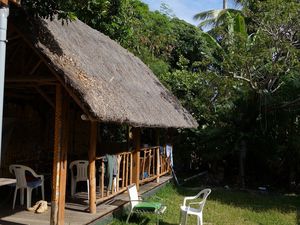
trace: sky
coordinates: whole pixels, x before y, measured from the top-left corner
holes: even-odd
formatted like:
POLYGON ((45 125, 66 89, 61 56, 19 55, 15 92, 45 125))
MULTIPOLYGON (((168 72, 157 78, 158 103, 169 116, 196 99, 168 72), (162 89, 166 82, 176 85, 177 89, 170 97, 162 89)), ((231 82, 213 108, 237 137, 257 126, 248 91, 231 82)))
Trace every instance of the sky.
MULTIPOLYGON (((221 0, 141 0, 145 3, 149 5, 150 10, 155 11, 155 10, 159 10, 160 8, 161 3, 166 3, 178 18, 182 19, 190 23, 195 25, 199 24, 199 21, 197 21, 193 20, 193 16, 198 13, 202 11, 205 11, 213 9, 222 9, 223 5, 223 1, 221 0)), ((229 8, 234 8, 235 4, 231 1, 229 0, 228 7, 229 8)))

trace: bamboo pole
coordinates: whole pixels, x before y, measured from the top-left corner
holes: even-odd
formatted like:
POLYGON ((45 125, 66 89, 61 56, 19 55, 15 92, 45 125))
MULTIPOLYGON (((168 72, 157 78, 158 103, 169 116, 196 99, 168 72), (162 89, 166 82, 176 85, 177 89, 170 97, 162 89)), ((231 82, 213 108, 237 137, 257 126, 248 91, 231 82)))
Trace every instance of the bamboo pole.
POLYGON ((96 212, 96 181, 95 176, 96 172, 95 165, 96 153, 97 133, 97 122, 93 121, 91 121, 90 139, 89 158, 89 203, 89 207, 90 213, 95 214, 96 212))
POLYGON ((104 171, 105 167, 104 166, 104 162, 102 158, 101 169, 101 195, 103 199, 104 195, 104 171))
POLYGON ((141 132, 140 128, 133 128, 133 137, 134 145, 133 160, 133 164, 132 168, 133 172, 132 177, 133 178, 132 180, 136 185, 137 189, 139 189, 139 184, 140 166, 140 140, 141 132))
POLYGON ((123 154, 125 155, 122 155, 122 167, 123 165, 122 170, 122 188, 124 188, 125 184, 125 158, 127 154, 123 154))
MULTIPOLYGON (((134 155, 130 154, 130 169, 129 167, 130 173, 130 178, 129 185, 131 185, 133 181, 133 176, 132 178, 133 174, 133 156, 134 155)), ((127 167, 127 172, 128 170, 128 165, 127 167)))
POLYGON ((55 118, 54 141, 54 152, 53 161, 52 192, 51 209, 50 224, 53 225, 60 225, 64 224, 64 216, 63 218, 64 212, 64 208, 59 208, 60 198, 61 193, 59 192, 61 191, 60 187, 61 181, 60 182, 61 176, 60 172, 61 166, 62 137, 62 89, 61 85, 57 85, 56 88, 56 99, 55 118))
POLYGON ((160 163, 161 165, 160 158, 160 149, 158 146, 156 149, 156 158, 155 156, 156 160, 156 175, 157 177, 156 182, 159 183, 160 173, 160 163))
POLYGON ((129 178, 128 170, 129 162, 129 158, 127 154, 125 158, 126 158, 126 169, 127 167, 125 175, 126 176, 125 179, 125 184, 127 187, 129 178))
POLYGON ((65 204, 66 189, 67 171, 67 157, 69 138, 69 97, 64 94, 63 93, 62 114, 62 145, 61 154, 60 169, 59 173, 60 173, 59 185, 60 189, 59 204, 59 214, 58 219, 59 217, 60 224, 64 224, 65 204))
POLYGON ((156 182, 159 183, 160 173, 160 166, 162 162, 161 163, 160 156, 160 148, 159 150, 160 142, 160 130, 157 128, 156 127, 155 134, 155 138, 156 146, 158 146, 156 150, 156 173, 157 179, 156 177, 156 182))

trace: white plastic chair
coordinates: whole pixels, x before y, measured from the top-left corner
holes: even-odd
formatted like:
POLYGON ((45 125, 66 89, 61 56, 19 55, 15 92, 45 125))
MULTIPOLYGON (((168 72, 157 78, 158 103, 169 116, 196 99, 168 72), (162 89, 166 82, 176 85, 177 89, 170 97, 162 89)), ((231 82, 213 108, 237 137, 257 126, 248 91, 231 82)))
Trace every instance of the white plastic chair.
POLYGON ((164 213, 166 209, 166 206, 158 202, 151 202, 143 201, 142 198, 140 198, 137 191, 136 184, 131 184, 133 185, 128 186, 128 190, 131 208, 130 207, 130 212, 127 218, 126 223, 127 224, 132 213, 143 214, 148 213, 157 215, 157 225, 159 225, 159 218, 158 216, 164 213))
POLYGON ((84 181, 88 182, 87 183, 87 187, 88 197, 89 199, 89 182, 88 173, 89 161, 85 160, 75 160, 70 163, 69 168, 71 171, 71 196, 74 196, 76 192, 76 190, 77 182, 84 181), (76 168, 76 172, 74 175, 74 172, 73 167, 75 166, 76 168))
POLYGON ((44 201, 44 177, 45 176, 36 174, 32 169, 26 166, 14 164, 9 166, 10 173, 14 174, 16 178, 16 183, 14 195, 13 204, 13 210, 15 207, 15 203, 18 189, 20 189, 20 201, 21 205, 24 205, 24 189, 27 189, 27 208, 31 208, 31 198, 32 190, 41 186, 42 198, 44 201), (38 179, 36 179, 32 181, 27 181, 25 176, 26 172, 26 171, 30 172, 33 177, 38 179))
POLYGON ((208 196, 211 192, 211 189, 205 189, 201 191, 195 196, 184 197, 183 204, 180 208, 181 212, 180 213, 180 225, 184 225, 187 224, 187 219, 188 215, 193 215, 197 216, 197 225, 203 225, 203 210, 206 200, 208 196), (201 201, 195 202, 191 202, 187 204, 187 200, 194 200, 199 198, 203 198, 199 200, 201 201), (191 207, 191 205, 199 205, 195 207, 191 207))

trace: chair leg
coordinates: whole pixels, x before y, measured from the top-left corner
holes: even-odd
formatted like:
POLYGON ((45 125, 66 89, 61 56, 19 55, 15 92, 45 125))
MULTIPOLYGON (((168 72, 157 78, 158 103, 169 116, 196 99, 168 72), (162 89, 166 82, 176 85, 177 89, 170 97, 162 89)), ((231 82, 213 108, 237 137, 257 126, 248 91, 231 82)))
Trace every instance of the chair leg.
POLYGON ((42 196, 42 200, 45 200, 44 189, 44 184, 43 182, 41 188, 42 196))
POLYGON ((15 203, 18 189, 16 186, 14 194, 13 205, 12 209, 14 210, 15 206, 15 203))
POLYGON ((131 210, 126 220, 126 224, 128 224, 132 211, 131 210))
POLYGON ((76 187, 76 182, 72 177, 71 184, 71 196, 74 196, 75 195, 76 187))
POLYGON ((185 212, 184 225, 186 225, 187 224, 188 214, 189 213, 185 212))
POLYGON ((179 225, 185 225, 186 223, 186 218, 187 214, 186 211, 180 210, 179 225))
POLYGON ((20 191, 20 203, 23 207, 24 203, 24 188, 21 188, 20 191))
POLYGON ((87 189, 88 199, 88 201, 90 197, 89 190, 89 180, 87 180, 87 189))
POLYGON ((32 189, 28 187, 27 188, 27 208, 30 208, 31 206, 31 201, 32 189))
POLYGON ((202 215, 199 215, 198 217, 199 225, 203 225, 203 219, 202 215))

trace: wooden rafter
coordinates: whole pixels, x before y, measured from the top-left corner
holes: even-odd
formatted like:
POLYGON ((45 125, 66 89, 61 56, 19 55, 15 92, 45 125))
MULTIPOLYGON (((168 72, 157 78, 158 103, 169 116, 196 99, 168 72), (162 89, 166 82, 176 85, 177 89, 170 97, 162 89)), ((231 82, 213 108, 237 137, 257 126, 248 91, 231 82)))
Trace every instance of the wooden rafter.
POLYGON ((20 35, 16 34, 16 35, 8 37, 7 40, 8 38, 8 42, 18 40, 22 37, 20 35))
POLYGON ((21 36, 24 41, 40 58, 43 62, 56 78, 59 82, 65 89, 67 92, 72 98, 76 103, 83 111, 87 116, 90 121, 96 121, 96 120, 86 108, 83 104, 80 99, 74 92, 65 82, 63 78, 53 69, 49 63, 43 56, 40 52, 38 52, 26 38, 22 32, 21 32, 16 28, 13 29, 21 36))
POLYGON ((42 63, 42 60, 39 60, 36 64, 32 69, 29 74, 32 75, 33 75, 38 68, 42 63))
POLYGON ((38 87, 36 86, 35 88, 38 93, 48 102, 51 107, 55 109, 55 103, 53 103, 53 102, 49 96, 42 90, 38 87))
POLYGON ((7 51, 6 55, 7 61, 8 62, 14 61, 13 60, 17 54, 20 49, 19 46, 20 46, 20 42, 14 42, 7 45, 7 51), (11 52, 8 50, 12 48, 13 50, 14 51, 9 54, 7 53, 11 52))
POLYGON ((39 77, 27 76, 23 76, 21 77, 7 77, 5 80, 6 83, 34 83, 35 85, 38 84, 44 84, 46 83, 50 85, 55 85, 57 81, 53 76, 53 78, 49 77, 39 77))

